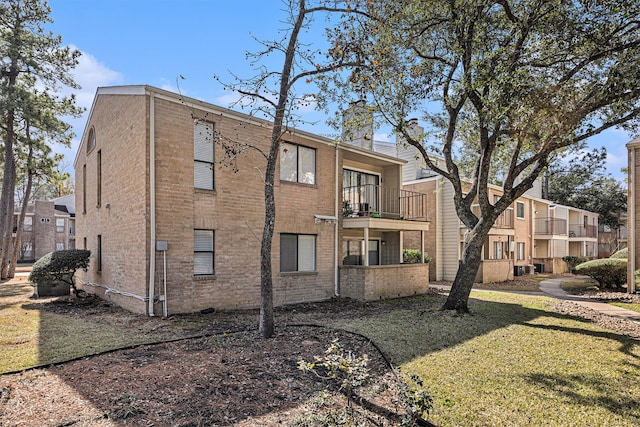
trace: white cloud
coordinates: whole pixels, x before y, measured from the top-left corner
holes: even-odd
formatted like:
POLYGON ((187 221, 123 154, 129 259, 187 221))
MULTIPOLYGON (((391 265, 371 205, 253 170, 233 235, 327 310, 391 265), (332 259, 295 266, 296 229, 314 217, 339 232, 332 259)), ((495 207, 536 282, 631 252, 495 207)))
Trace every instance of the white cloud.
MULTIPOLYGON (((76 105, 86 110, 80 118, 67 118, 66 121, 72 126, 75 136, 72 141, 70 148, 60 146, 52 147, 54 151, 66 155, 62 163, 66 171, 73 173, 73 163, 77 149, 95 94, 98 87, 117 84, 121 83, 124 79, 122 74, 109 68, 92 55, 81 51, 82 55, 78 59, 78 65, 71 71, 74 81, 82 87, 79 89, 71 89, 64 87, 60 94, 67 95, 74 93, 76 97, 76 105)), ((69 47, 77 49, 74 45, 69 47)))
POLYGON ((122 74, 109 68, 92 55, 83 51, 78 60, 78 64, 72 72, 74 79, 81 87, 80 91, 75 91, 79 106, 90 109, 97 87, 116 84, 122 82, 123 78, 122 74))

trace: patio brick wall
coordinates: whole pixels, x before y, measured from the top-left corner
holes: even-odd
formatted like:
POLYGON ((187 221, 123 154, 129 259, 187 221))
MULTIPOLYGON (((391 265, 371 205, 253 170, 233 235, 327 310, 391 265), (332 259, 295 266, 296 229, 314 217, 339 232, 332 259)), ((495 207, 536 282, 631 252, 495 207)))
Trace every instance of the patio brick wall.
POLYGON ((372 266, 340 266, 340 296, 365 301, 394 298, 423 294, 427 292, 429 285, 429 264, 400 264, 396 265, 372 266))

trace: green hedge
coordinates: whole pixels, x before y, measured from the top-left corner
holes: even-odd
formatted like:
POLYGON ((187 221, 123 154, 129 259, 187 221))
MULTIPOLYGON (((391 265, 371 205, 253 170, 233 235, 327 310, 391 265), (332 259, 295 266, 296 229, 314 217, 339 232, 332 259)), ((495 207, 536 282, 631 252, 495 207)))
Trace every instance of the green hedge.
POLYGON ((628 251, 627 247, 616 252, 610 256, 610 258, 617 259, 628 259, 628 251))
POLYGON ((607 288, 622 288, 622 286, 626 284, 627 278, 627 260, 619 258, 604 258, 585 262, 576 266, 575 271, 578 273, 587 275, 597 281, 601 290, 607 288))
MULTIPOLYGON (((420 263, 420 250, 414 249, 404 249, 403 252, 403 263, 420 263)), ((424 255, 424 261, 425 263, 429 263, 431 259, 429 255, 425 252, 424 255)))
POLYGON ((91 252, 88 250, 62 250, 48 253, 34 263, 29 279, 34 285, 43 284, 47 284, 55 282, 63 282, 68 283, 76 292, 76 288, 72 278, 76 270, 81 269, 86 270, 89 264, 89 260, 91 252))

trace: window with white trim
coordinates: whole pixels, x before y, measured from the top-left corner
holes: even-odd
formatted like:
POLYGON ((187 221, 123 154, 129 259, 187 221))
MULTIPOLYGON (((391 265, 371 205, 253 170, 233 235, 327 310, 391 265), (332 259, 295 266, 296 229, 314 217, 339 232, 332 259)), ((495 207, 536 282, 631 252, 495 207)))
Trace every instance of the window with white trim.
POLYGON ((194 125, 194 188, 209 190, 214 190, 214 127, 213 123, 201 121, 197 121, 194 125))
POLYGON ((63 233, 65 228, 65 219, 63 218, 56 218, 56 232, 59 233, 63 233))
POLYGON ((61 251, 65 250, 65 247, 64 242, 56 242, 56 251, 61 251))
POLYGON ((96 145, 95 130, 93 126, 89 129, 89 131, 87 141, 87 153, 91 152, 95 147, 96 145))
POLYGON ((194 275, 198 276, 207 275, 214 275, 214 230, 195 229, 194 232, 194 275))
POLYGON ((289 143, 281 143, 280 150, 280 180, 308 184, 316 184, 316 149, 289 143))
POLYGON ((101 272, 102 270, 102 237, 101 235, 97 235, 97 272, 101 272))
POLYGON ((280 272, 307 272, 316 270, 316 235, 280 233, 280 272))
POLYGON ((96 160, 97 165, 96 168, 97 169, 96 174, 97 183, 96 192, 96 207, 101 207, 102 191, 102 161, 101 150, 98 150, 96 160))
POLYGON ((25 216, 23 226, 23 231, 27 232, 31 232, 33 229, 33 217, 31 216, 25 216))
POLYGON ((525 243, 523 242, 517 242, 517 260, 524 260, 525 258, 525 243))
POLYGON ((516 202, 516 214, 517 218, 522 219, 526 218, 525 217, 525 206, 524 202, 516 202))

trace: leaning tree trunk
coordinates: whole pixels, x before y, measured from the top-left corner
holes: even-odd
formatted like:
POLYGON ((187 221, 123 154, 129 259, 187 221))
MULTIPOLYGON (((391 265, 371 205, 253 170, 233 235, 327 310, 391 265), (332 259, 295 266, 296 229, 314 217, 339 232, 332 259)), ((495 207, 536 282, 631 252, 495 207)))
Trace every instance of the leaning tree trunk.
POLYGON ((465 313, 469 312, 468 303, 468 299, 472 288, 480 265, 482 260, 483 245, 492 225, 486 226, 486 223, 478 223, 476 227, 469 232, 469 237, 466 241, 463 247, 462 257, 453 283, 448 297, 442 308, 444 310, 455 310, 460 313, 465 313))

